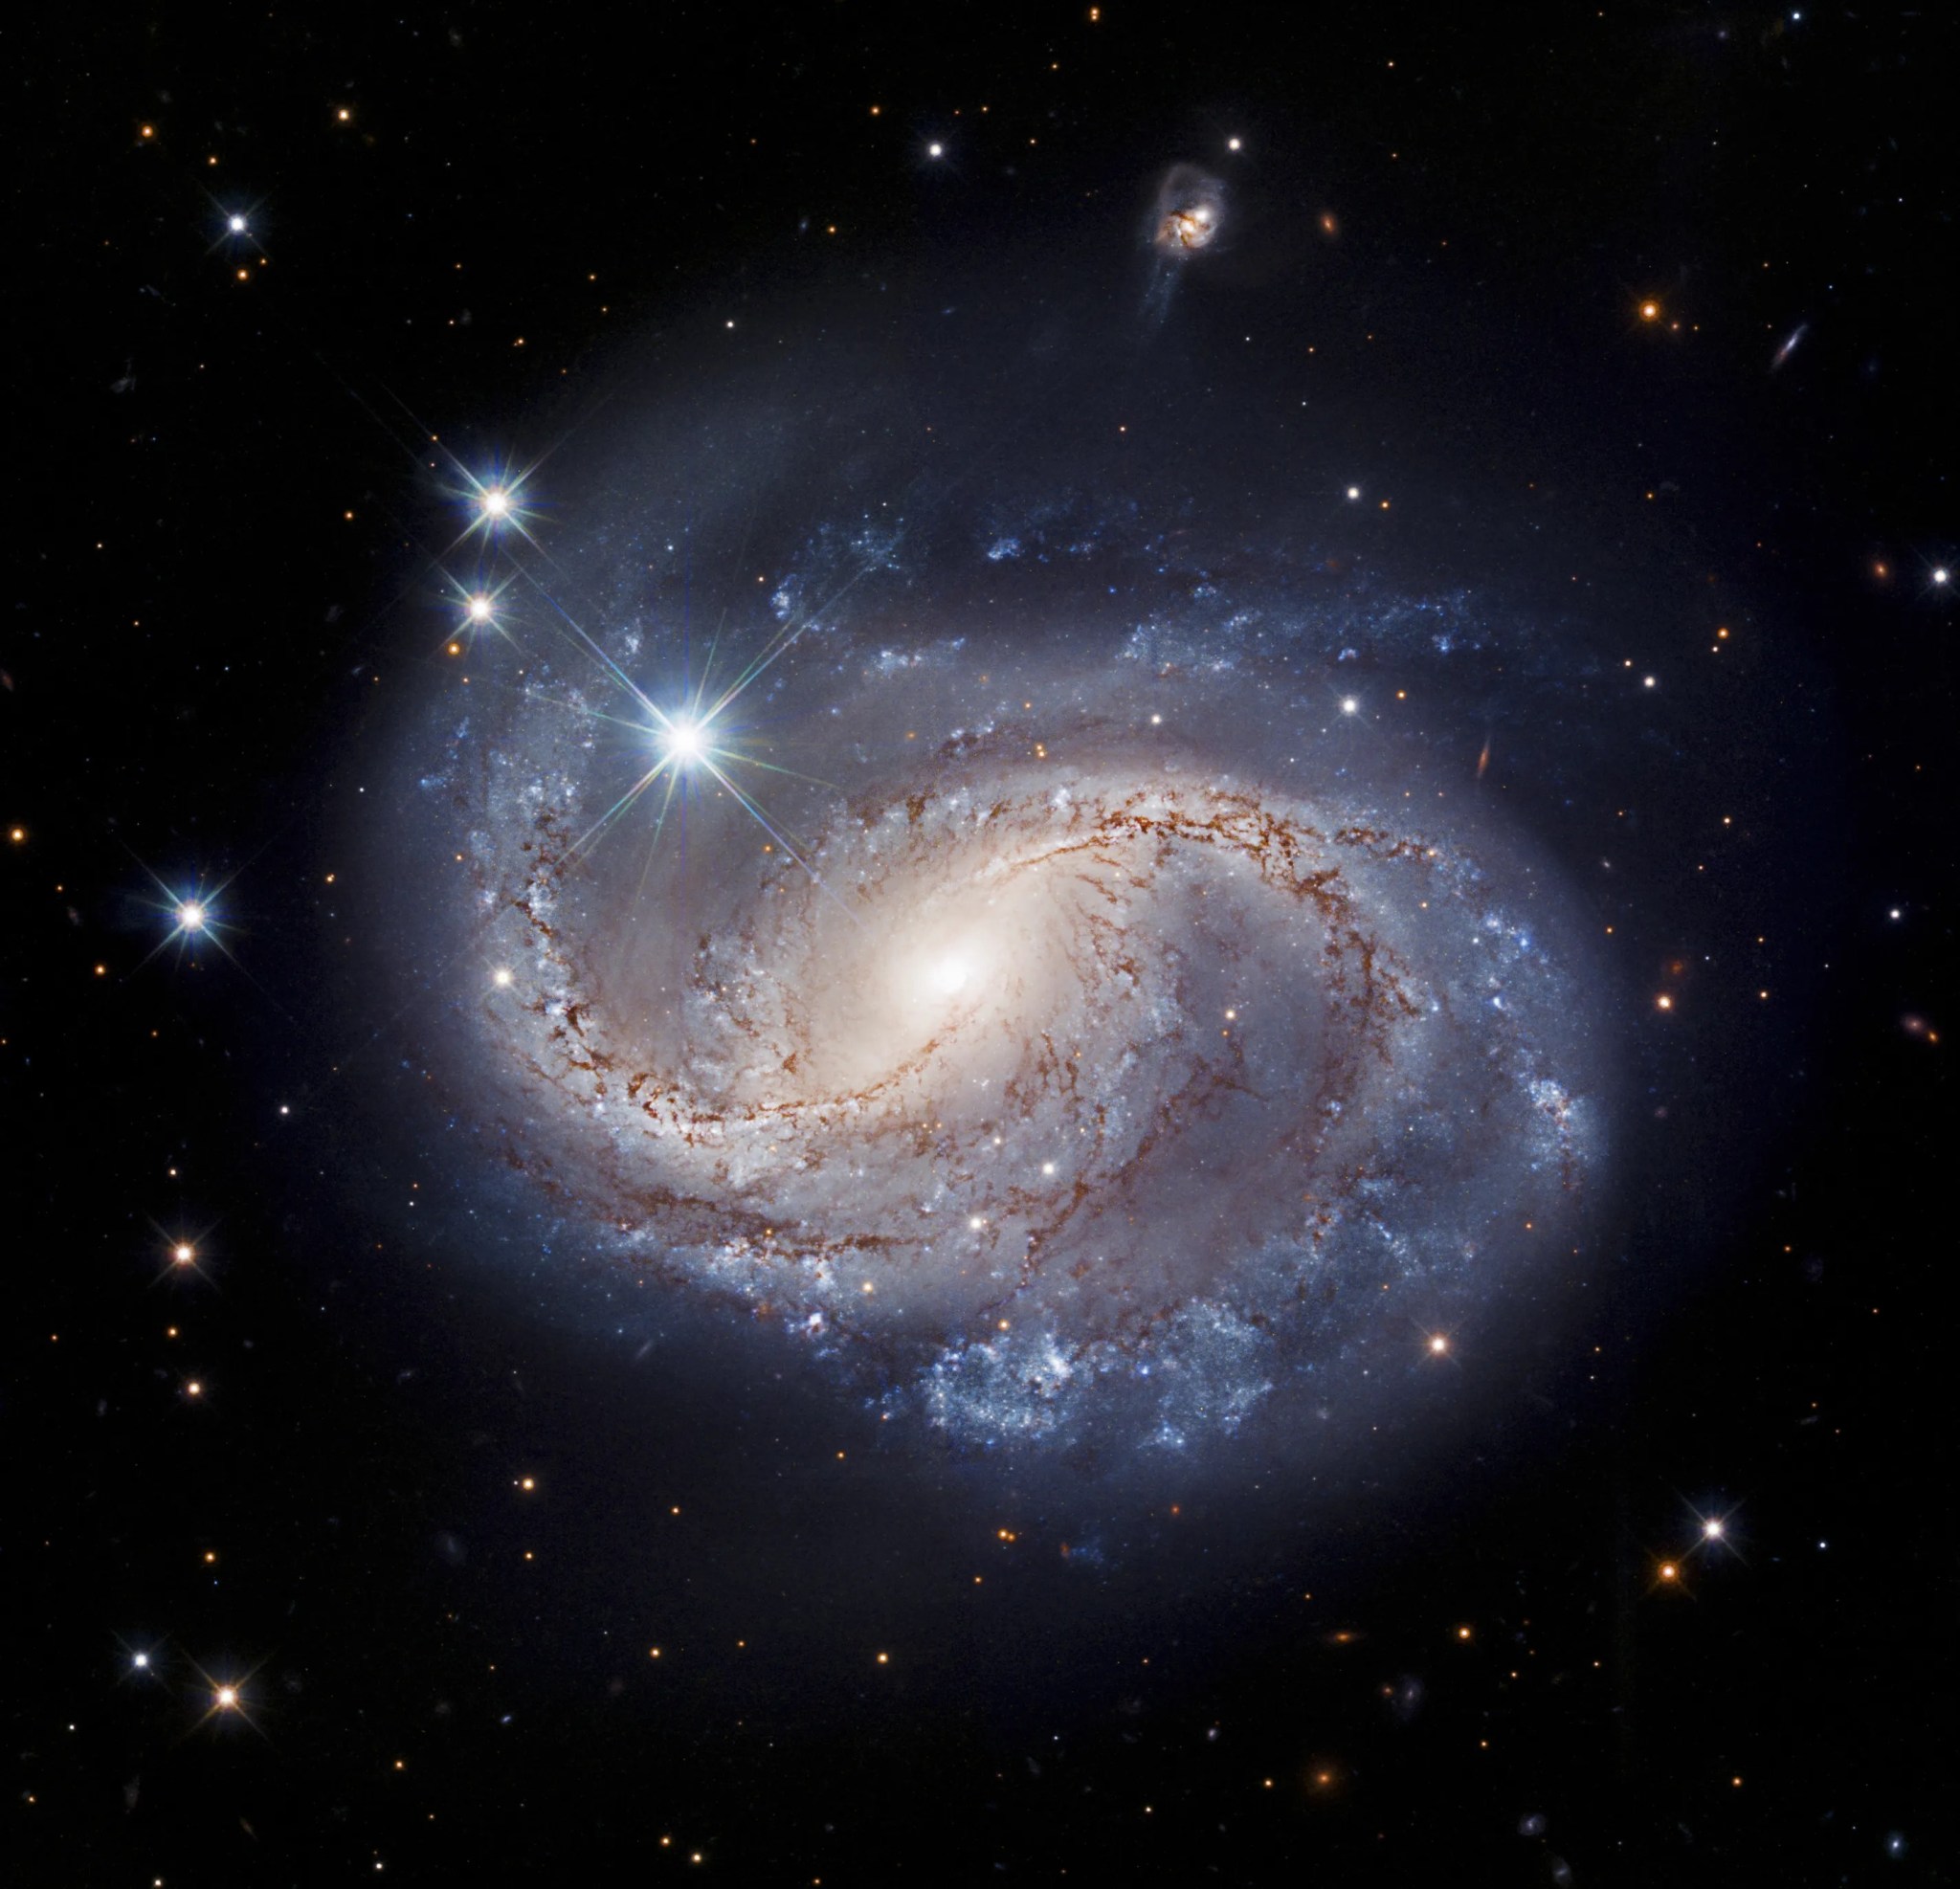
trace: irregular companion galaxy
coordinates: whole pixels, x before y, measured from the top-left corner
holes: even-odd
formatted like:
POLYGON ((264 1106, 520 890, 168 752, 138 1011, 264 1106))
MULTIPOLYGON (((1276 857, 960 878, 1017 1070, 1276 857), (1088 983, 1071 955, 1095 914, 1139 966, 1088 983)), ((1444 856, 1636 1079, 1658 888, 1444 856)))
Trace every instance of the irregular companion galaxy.
POLYGON ((1152 214, 1151 239, 1154 247, 1165 256, 1180 258, 1211 248, 1217 239, 1225 215, 1225 193, 1222 182, 1196 167, 1181 163, 1170 167, 1159 186, 1152 214))

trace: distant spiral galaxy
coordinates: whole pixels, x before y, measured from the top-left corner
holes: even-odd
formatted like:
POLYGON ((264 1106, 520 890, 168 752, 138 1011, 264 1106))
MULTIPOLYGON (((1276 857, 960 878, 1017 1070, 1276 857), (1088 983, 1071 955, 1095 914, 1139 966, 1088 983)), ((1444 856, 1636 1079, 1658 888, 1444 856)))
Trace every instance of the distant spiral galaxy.
POLYGON ((1394 592, 1293 524, 1262 543, 1236 510, 1082 449, 1073 424, 1002 414, 992 333, 948 368, 930 432, 906 439, 900 400, 876 392, 813 406, 809 386, 851 387, 834 342, 704 392, 655 373, 639 413, 568 471, 500 493, 473 604, 397 743, 384 859, 416 892, 415 987, 430 1016, 430 1077, 486 1165, 516 1181, 569 1274, 735 1311, 854 1394, 966 1445, 1044 1450, 1090 1440, 1180 1449, 1338 1405, 1344 1385, 1424 1367, 1494 1322, 1571 1238, 1598 1184, 1607 1143, 1599 1008, 1560 873, 1520 825, 1480 799, 1452 691, 1518 653, 1468 600, 1394 592))

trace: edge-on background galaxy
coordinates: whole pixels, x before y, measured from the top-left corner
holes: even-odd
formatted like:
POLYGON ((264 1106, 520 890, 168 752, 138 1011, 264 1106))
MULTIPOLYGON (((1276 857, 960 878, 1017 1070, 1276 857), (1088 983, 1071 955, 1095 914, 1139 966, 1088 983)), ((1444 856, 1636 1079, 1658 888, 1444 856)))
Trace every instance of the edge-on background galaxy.
POLYGON ((708 363, 659 347, 552 460, 521 481, 463 480, 469 533, 444 564, 464 604, 438 604, 439 673, 395 726, 385 816, 368 836, 384 884, 408 1051, 438 1102, 464 1229, 514 1213, 563 1313, 629 1332, 669 1295, 735 1311, 757 1344, 879 1409, 890 1431, 1014 1461, 1112 1465, 1154 1453, 1240 1449, 1300 1463, 1359 1451, 1384 1413, 1434 1396, 1534 1318, 1548 1270, 1577 1265, 1606 1172, 1615 999, 1583 944, 1566 874, 1526 820, 1476 790, 1491 691, 1571 697, 1601 663, 1457 589, 1419 591, 1377 572, 1354 543, 1366 513, 1314 448, 1199 384, 1170 331, 1125 353, 1081 310, 891 306, 872 293, 708 363))

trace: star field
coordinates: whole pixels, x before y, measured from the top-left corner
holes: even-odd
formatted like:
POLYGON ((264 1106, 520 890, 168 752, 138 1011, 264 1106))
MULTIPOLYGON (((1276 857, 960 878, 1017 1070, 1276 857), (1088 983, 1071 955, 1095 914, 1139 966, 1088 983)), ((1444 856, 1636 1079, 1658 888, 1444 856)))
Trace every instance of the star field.
POLYGON ((1035 16, 766 15, 731 21, 91 21, 20 59, 21 556, 0 670, 0 868, 10 917, 0 1048, 16 1173, 11 1876, 64 1884, 580 1873, 814 1884, 900 1879, 1945 1880, 1952 1868, 1935 1714, 1953 1651, 1939 1578, 1944 1281, 1934 1239, 1946 1064, 1951 602, 1938 23, 1792 12, 1505 21, 1437 11, 1297 22, 1106 6, 1035 16))

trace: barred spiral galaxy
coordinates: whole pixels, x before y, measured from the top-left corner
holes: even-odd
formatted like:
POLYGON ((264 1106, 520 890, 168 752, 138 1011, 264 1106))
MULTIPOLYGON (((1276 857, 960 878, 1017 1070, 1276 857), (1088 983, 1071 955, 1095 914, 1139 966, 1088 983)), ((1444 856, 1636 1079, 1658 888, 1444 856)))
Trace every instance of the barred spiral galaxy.
MULTIPOLYGON (((504 1155, 613 1269, 743 1309, 878 1398, 969 1442, 1040 1444, 1093 1434, 1177 1448, 1312 1394, 1481 1317, 1574 1221, 1600 1154, 1587 1035, 1548 877, 1509 835, 1424 815, 1405 787, 1412 750, 1374 740, 1298 663, 1178 661, 1160 622, 1088 664, 1020 638, 889 637, 840 611, 797 637, 772 672, 773 711, 743 734, 740 705, 726 710, 725 779, 762 752, 801 761, 764 824, 709 771, 683 780, 657 841, 643 806, 592 834, 657 729, 618 731, 618 694, 598 665, 476 653, 523 670, 522 684, 492 692, 474 677, 440 769, 419 776, 417 820, 450 835, 470 889, 445 908, 446 938, 493 976, 465 1013, 470 1107, 496 1124, 504 1155)), ((653 599, 612 641, 629 665, 660 610, 653 599)))
MULTIPOLYGON (((450 673, 398 730, 386 882, 412 886, 412 965, 428 1083, 532 1207, 534 1245, 568 1273, 744 1316, 768 1344, 906 1423, 1010 1453, 1115 1444, 1178 1449, 1336 1413, 1345 1395, 1523 1317, 1547 1271, 1574 1251, 1605 1161, 1610 1046, 1567 875, 1524 823, 1480 793, 1467 696, 1501 672, 1512 688, 1548 674, 1545 646, 1470 595, 1397 588, 1285 527, 1261 546, 1241 527, 1242 487, 1214 506, 1111 473, 1073 429, 1004 431, 988 347, 960 384, 974 438, 1020 440, 983 478, 933 483, 884 411, 711 389, 682 404, 662 377, 652 420, 559 486, 551 519, 497 543, 498 618, 453 642, 450 673)), ((813 347, 804 385, 863 385, 813 347)), ((949 393, 929 447, 958 432, 949 393)))

